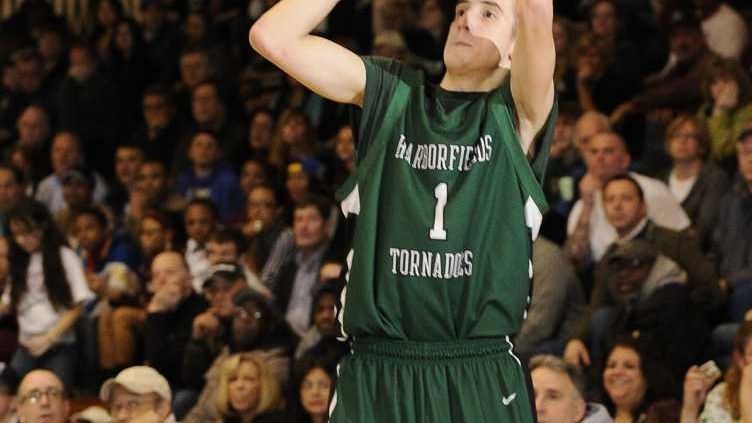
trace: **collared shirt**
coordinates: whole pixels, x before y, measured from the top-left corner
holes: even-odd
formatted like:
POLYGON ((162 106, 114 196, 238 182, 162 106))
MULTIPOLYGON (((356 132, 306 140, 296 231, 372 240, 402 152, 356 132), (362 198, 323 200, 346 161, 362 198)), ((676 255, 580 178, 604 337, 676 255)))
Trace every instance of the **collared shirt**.
POLYGON ((313 297, 313 289, 318 279, 322 259, 328 247, 327 243, 324 244, 311 251, 298 251, 295 256, 297 268, 290 299, 286 313, 286 318, 293 330, 300 336, 304 336, 310 325, 313 297))
MULTIPOLYGON (((667 185, 656 179, 647 177, 630 171, 629 175, 637 181, 643 191, 649 219, 660 226, 679 231, 686 229, 690 224, 690 220, 678 202, 673 196, 667 185)), ((618 237, 615 228, 607 221, 604 208, 602 194, 599 190, 594 195, 594 202, 590 217, 589 234, 591 257, 596 262, 602 258, 608 248, 618 237)), ((578 200, 569 216, 567 233, 571 235, 575 230, 584 206, 582 200, 578 200)))
POLYGON ((203 245, 199 245, 197 241, 191 238, 186 242, 185 254, 184 254, 187 265, 188 264, 192 278, 192 284, 195 291, 199 293, 203 293, 203 283, 208 278, 210 265, 207 256, 207 251, 203 245))
POLYGON ((648 218, 644 217, 626 236, 618 238, 615 242, 619 244, 624 244, 634 239, 639 234, 643 231, 646 226, 648 222, 648 218))

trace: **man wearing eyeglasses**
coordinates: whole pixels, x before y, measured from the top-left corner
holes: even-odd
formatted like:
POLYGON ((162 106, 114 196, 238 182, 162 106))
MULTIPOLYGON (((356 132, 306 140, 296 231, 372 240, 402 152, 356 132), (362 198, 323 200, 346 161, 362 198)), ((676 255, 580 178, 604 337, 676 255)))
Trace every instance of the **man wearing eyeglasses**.
MULTIPOLYGON (((692 303, 709 313, 722 303, 724 295, 710 260, 702 253, 698 238, 692 230, 676 231, 657 225, 650 217, 648 211, 650 205, 646 202, 645 195, 638 181, 628 174, 614 176, 607 180, 602 189, 603 213, 609 224, 615 228, 618 238, 607 250, 603 257, 596 265, 594 275, 594 291, 592 296, 594 300, 601 292, 609 298, 608 302, 613 303, 613 298, 607 295, 605 288, 611 278, 613 270, 610 260, 618 247, 636 239, 643 240, 654 247, 659 253, 674 262, 680 271, 685 272, 685 285, 692 303)), ((569 342, 565 348, 564 357, 572 364, 590 365, 593 351, 589 351, 584 342, 575 339, 569 342)))
POLYGON ((596 281, 589 312, 580 322, 580 330, 577 338, 569 342, 565 351, 565 358, 570 359, 567 353, 573 343, 584 344, 589 339, 589 355, 596 366, 605 358, 604 354, 620 337, 639 334, 651 347, 650 351, 662 351, 670 364, 677 381, 690 365, 701 361, 709 338, 708 326, 700 309, 691 301, 686 272, 674 261, 660 253, 656 245, 646 239, 633 239, 615 247, 604 257, 606 269, 604 279, 596 281))
POLYGON ((18 391, 18 414, 19 423, 66 423, 70 410, 70 406, 61 380, 53 373, 47 370, 33 370, 22 379, 18 391))
POLYGON ((102 386, 100 392, 100 399, 107 404, 114 423, 174 423, 175 419, 171 409, 171 402, 172 396, 170 387, 166 379, 153 368, 146 366, 133 366, 122 371, 114 378, 107 380, 102 386))

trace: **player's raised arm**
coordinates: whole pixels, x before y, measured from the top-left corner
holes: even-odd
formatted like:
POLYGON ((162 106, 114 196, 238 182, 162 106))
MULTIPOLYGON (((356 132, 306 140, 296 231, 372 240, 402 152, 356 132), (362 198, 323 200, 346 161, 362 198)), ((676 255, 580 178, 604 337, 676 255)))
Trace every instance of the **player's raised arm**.
POLYGON ((518 113, 520 136, 524 151, 528 150, 537 133, 545 123, 553 103, 554 95, 553 75, 555 63, 555 51, 552 32, 553 10, 552 0, 517 0, 516 10, 517 22, 515 47, 512 53, 511 85, 512 93, 518 113))
POLYGON ((334 101, 362 105, 366 76, 364 64, 358 56, 345 48, 321 37, 311 35, 311 31, 329 14, 339 0, 282 0, 263 15, 252 27, 249 34, 249 41, 253 48, 284 71, 318 94, 334 101))

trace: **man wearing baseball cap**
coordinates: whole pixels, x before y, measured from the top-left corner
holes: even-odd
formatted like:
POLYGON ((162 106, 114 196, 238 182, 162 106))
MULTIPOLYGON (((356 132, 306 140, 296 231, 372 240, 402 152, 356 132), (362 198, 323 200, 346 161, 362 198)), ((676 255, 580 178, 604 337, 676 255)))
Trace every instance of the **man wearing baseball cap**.
POLYGON ((108 407, 113 422, 118 423, 174 423, 175 419, 171 409, 172 393, 167 380, 153 368, 146 366, 133 366, 122 371, 114 378, 108 379, 102 386, 100 392, 100 398, 108 407))

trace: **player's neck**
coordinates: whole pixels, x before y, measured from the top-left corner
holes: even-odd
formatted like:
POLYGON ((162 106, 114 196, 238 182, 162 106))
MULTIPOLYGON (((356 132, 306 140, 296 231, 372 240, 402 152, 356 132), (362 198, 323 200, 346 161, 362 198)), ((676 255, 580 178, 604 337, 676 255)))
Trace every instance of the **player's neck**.
POLYGON ((439 86, 447 91, 468 92, 486 92, 491 91, 499 87, 504 82, 508 75, 508 69, 499 68, 491 72, 486 70, 478 71, 470 71, 466 72, 447 70, 439 86))

